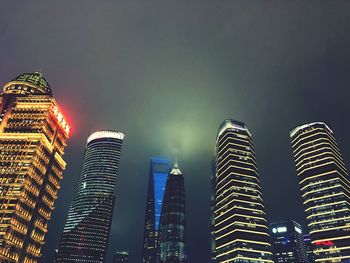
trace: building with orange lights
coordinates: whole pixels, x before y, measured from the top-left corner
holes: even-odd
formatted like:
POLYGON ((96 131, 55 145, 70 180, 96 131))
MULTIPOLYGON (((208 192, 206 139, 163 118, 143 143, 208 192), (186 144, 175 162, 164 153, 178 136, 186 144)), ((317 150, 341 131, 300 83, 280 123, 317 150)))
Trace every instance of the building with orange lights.
POLYGON ((50 86, 40 72, 22 74, 5 85, 0 96, 0 262, 14 262, 35 263, 41 256, 41 249, 45 242, 45 236, 48 230, 48 225, 58 194, 62 177, 66 164, 62 158, 70 130, 70 127, 52 94, 50 86))

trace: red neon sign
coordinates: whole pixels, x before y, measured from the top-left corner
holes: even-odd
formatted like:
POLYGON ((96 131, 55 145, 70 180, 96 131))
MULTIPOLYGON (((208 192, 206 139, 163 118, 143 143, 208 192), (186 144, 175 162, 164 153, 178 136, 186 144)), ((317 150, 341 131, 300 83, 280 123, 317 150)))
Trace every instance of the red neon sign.
POLYGON ((60 111, 57 106, 53 106, 53 112, 55 116, 57 121, 60 126, 66 133, 68 135, 70 131, 70 128, 62 113, 60 111))
POLYGON ((316 244, 314 245, 321 246, 334 246, 334 242, 332 241, 318 241, 314 243, 316 244))

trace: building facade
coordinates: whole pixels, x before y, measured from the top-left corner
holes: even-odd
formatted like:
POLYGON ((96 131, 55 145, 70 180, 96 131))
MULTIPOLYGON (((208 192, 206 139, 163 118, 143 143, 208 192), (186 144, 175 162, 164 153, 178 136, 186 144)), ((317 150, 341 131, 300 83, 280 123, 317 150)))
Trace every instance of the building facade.
POLYGON ((350 179, 333 132, 325 123, 319 122, 315 122, 306 125, 298 126, 290 132, 291 141, 302 198, 307 221, 316 262, 350 262, 350 179))
POLYGON ((315 262, 314 260, 314 256, 311 244, 311 239, 309 234, 304 234, 304 241, 306 249, 306 252, 308 260, 307 262, 309 263, 313 263, 315 262))
POLYGON ((308 260, 304 240, 303 233, 301 225, 294 221, 290 220, 289 221, 285 221, 273 223, 270 225, 271 229, 271 237, 274 256, 275 263, 308 263, 308 260))
POLYGON ((268 230, 268 224, 266 218, 255 154, 251 135, 245 124, 234 120, 229 119, 224 121, 220 127, 217 135, 216 146, 216 169, 215 196, 215 245, 216 261, 220 263, 237 262, 273 262, 268 230))
POLYGON ((160 223, 159 238, 159 263, 187 263, 186 244, 186 235, 185 212, 185 194, 184 177, 177 164, 176 163, 168 176, 166 186, 160 223))
POLYGON ((121 151, 124 134, 121 132, 107 130, 93 133, 88 137, 86 147, 82 168, 74 198, 69 208, 68 215, 59 246, 56 261, 58 263, 71 263, 75 262, 98 263, 104 263, 107 251, 115 197, 115 191, 121 151))
POLYGON ((0 96, 0 262, 18 262, 33 263, 37 262, 41 256, 41 249, 45 242, 45 236, 48 230, 48 222, 50 221, 55 202, 58 197, 58 192, 66 164, 62 158, 70 130, 69 126, 59 106, 53 97, 49 84, 39 72, 23 74, 6 84, 0 96))
POLYGON ((129 252, 125 251, 118 251, 114 252, 113 257, 113 261, 111 262, 116 263, 128 263, 129 257, 129 252))
POLYGON ((166 184, 167 179, 171 166, 170 160, 162 158, 151 158, 150 169, 146 209, 145 216, 144 235, 143 248, 142 263, 156 263, 159 255, 158 243, 159 243, 158 235, 164 195, 166 184))

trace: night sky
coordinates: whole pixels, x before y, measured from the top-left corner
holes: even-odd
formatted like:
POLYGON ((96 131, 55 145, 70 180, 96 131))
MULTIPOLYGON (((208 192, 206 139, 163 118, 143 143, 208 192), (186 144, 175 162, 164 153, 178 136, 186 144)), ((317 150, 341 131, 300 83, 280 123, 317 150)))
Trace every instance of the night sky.
POLYGON ((304 219, 289 138, 289 130, 298 125, 314 121, 324 121, 333 129, 348 167, 350 167, 350 125, 349 120, 350 74, 350 1, 277 1, 197 0, 149 1, 141 0, 85 1, 0 1, 0 84, 4 84, 21 73, 40 70, 51 85, 54 96, 62 107, 73 127, 65 156, 68 166, 50 226, 43 255, 50 258, 59 241, 79 175, 86 139, 89 133, 101 129, 116 129, 126 132, 117 184, 117 196, 109 252, 118 249, 130 250, 132 263, 139 263, 141 259, 144 219, 149 166, 149 159, 154 156, 178 157, 180 167, 184 173, 187 199, 187 220, 189 263, 209 262, 209 211, 211 164, 214 152, 216 132, 224 118, 233 118, 245 122, 253 135, 268 217, 272 221, 291 219, 304 223, 304 219))

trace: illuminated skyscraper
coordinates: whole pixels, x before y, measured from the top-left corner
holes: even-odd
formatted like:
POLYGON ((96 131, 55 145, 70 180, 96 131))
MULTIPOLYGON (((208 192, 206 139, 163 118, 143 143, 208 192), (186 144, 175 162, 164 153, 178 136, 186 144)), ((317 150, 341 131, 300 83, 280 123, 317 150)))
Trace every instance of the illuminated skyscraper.
POLYGON ((290 132, 292 147, 305 211, 315 258, 315 262, 350 262, 350 178, 345 167, 337 142, 332 131, 325 123, 320 122, 316 122, 297 127, 290 132))
POLYGON ((157 263, 158 253, 158 234, 162 209, 163 200, 166 184, 167 178, 171 167, 170 160, 166 159, 158 158, 151 158, 150 171, 147 200, 145 218, 144 234, 143 253, 143 263, 157 263))
POLYGON ((184 178, 177 164, 175 164, 167 179, 166 188, 164 196, 163 205, 160 223, 159 238, 160 263, 186 263, 187 261, 186 249, 185 208, 185 195, 184 178))
POLYGON ((62 158, 68 137, 70 128, 53 96, 49 85, 40 72, 23 74, 6 84, 0 96, 0 262, 37 262, 41 255, 41 249, 45 242, 45 235, 48 230, 48 225, 54 206, 55 201, 58 197, 58 191, 62 177, 62 173, 66 166, 65 162, 62 158))
POLYGON ((260 182, 257 167, 255 154, 251 135, 245 124, 234 120, 225 120, 220 127, 217 135, 216 146, 217 167, 216 172, 215 197, 215 232, 216 260, 221 263, 236 262, 273 262, 272 258, 271 245, 269 240, 268 227, 263 202, 260 182))
POLYGON ((308 263, 308 260, 304 240, 303 233, 301 225, 294 221, 290 220, 291 221, 285 221, 273 223, 271 225, 271 234, 274 257, 276 263, 308 263))
POLYGON ((75 195, 68 212, 68 217, 63 232, 58 250, 56 262, 61 263, 85 262, 88 263, 104 263, 107 250, 112 219, 115 196, 116 183, 122 144, 124 136, 123 132, 109 131, 99 131, 92 134, 88 137, 81 173, 75 195))

